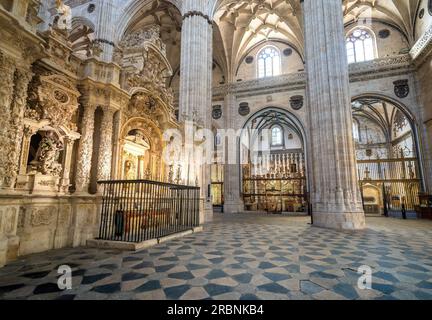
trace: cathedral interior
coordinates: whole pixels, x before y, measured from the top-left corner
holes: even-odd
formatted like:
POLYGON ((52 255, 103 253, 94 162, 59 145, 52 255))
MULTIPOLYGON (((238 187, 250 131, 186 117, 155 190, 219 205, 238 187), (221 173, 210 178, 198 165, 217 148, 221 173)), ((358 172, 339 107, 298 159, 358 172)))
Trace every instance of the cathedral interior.
POLYGON ((71 248, 103 245, 98 241, 139 243, 190 230, 197 232, 226 215, 310 221, 312 225, 336 232, 368 229, 368 219, 394 219, 400 217, 420 223, 432 218, 432 0, 253 0, 252 0, 0 0, 0 268, 30 255, 71 248))

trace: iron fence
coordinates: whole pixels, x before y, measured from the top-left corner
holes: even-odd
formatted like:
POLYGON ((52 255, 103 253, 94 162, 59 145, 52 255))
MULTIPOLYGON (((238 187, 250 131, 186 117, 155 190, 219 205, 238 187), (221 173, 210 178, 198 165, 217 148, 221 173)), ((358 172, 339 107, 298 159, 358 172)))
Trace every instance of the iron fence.
POLYGON ((99 239, 104 240, 131 242, 141 242, 146 240, 153 239, 188 230, 199 225, 199 208, 200 188, 146 180, 122 180, 120 181, 100 181, 99 184, 103 187, 99 239))

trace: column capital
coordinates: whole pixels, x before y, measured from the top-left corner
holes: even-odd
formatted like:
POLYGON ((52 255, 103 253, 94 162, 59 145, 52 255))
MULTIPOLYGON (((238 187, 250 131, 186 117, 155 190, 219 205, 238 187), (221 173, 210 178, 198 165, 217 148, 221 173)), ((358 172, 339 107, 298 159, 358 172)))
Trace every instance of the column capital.
POLYGON ((202 12, 194 10, 192 10, 185 13, 182 18, 184 20, 191 17, 199 17, 203 18, 207 21, 209 25, 211 25, 213 24, 213 20, 207 15, 202 12))

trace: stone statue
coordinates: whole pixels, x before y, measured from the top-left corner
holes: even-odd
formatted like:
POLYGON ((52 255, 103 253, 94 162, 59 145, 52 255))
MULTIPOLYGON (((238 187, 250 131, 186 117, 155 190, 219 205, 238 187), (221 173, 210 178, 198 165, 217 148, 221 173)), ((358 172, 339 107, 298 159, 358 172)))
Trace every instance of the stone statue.
POLYGON ((33 162, 32 165, 34 170, 44 175, 59 176, 62 170, 62 165, 58 161, 60 153, 63 149, 63 144, 55 136, 53 132, 48 132, 43 138, 40 142, 36 157, 36 162, 33 162))
POLYGON ((57 13, 54 19, 54 26, 59 29, 62 30, 71 30, 72 28, 72 12, 70 7, 64 4, 62 0, 56 0, 56 7, 57 13))

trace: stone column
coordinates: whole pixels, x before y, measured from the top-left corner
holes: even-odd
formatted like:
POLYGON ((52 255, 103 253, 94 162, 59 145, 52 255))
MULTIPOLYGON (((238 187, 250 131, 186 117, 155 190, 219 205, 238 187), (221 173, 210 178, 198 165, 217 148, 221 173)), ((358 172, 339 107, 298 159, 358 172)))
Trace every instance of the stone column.
POLYGON ((23 175, 27 174, 27 165, 30 146, 32 136, 36 133, 36 129, 29 126, 25 126, 24 125, 22 137, 23 135, 22 142, 20 160, 19 168, 18 173, 19 171, 19 175, 23 175))
POLYGON ((105 62, 111 62, 115 46, 114 41, 115 29, 115 25, 111 22, 115 20, 115 8, 113 0, 97 0, 96 6, 97 10, 97 16, 95 24, 96 28, 95 33, 95 42, 99 44, 99 45, 102 50, 100 57, 101 60, 105 62))
MULTIPOLYGON (((184 124, 187 122, 192 122, 196 128, 202 128, 211 129, 211 112, 209 112, 211 104, 212 66, 212 20, 206 15, 207 1, 199 0, 184 0, 182 4, 183 23, 182 28, 181 57, 180 82, 180 101, 179 105, 180 111, 180 121, 184 124)), ((210 185, 210 163, 195 169, 197 179, 201 188, 201 196, 202 200, 201 207, 200 222, 208 221, 212 219, 213 213, 211 199, 208 194, 208 190, 210 185)))
POLYGON ((89 189, 90 181, 90 174, 92 161, 93 149, 93 143, 94 125, 96 105, 84 104, 84 112, 82 120, 81 129, 81 137, 79 142, 76 175, 75 183, 76 185, 76 192, 81 193, 88 193, 89 189))
POLYGON ((303 0, 303 8, 305 31, 306 65, 308 80, 309 111, 311 134, 312 179, 311 186, 314 225, 324 227, 339 229, 361 229, 365 227, 365 220, 361 202, 361 197, 358 183, 352 129, 352 117, 347 56, 346 52, 342 9, 340 0, 303 0))
MULTIPOLYGON (((9 166, 13 168, 12 175, 10 178, 10 187, 14 186, 18 172, 20 171, 20 163, 21 149, 25 146, 23 142, 24 134, 24 127, 23 122, 27 101, 28 91, 28 87, 33 75, 32 71, 25 69, 16 69, 14 77, 15 79, 14 98, 11 107, 11 127, 10 131, 11 139, 11 151, 9 154, 9 166)), ((27 152, 25 156, 28 156, 28 149, 27 152)))
POLYGON ((67 193, 69 192, 70 182, 70 171, 72 154, 75 141, 75 140, 67 136, 64 140, 64 153, 62 161, 62 165, 63 169, 60 184, 60 192, 67 193))
MULTIPOLYGON (((232 137, 228 137, 223 139, 226 145, 225 148, 224 180, 224 213, 239 213, 244 211, 244 204, 241 198, 240 166, 239 151, 237 147, 237 137, 235 137, 235 141, 232 137)), ((225 96, 225 128, 228 130, 235 130, 237 126, 235 123, 235 117, 232 113, 235 109, 236 100, 234 94, 230 92, 225 96)))
POLYGON ((117 112, 114 117, 113 138, 113 154, 112 167, 111 171, 112 179, 120 179, 121 177, 119 166, 121 167, 121 159, 120 161, 121 155, 119 154, 123 151, 123 146, 121 142, 120 143, 121 135, 121 123, 122 117, 121 112, 117 112))
POLYGON ((99 153, 98 157, 99 161, 97 169, 97 177, 98 181, 103 180, 109 180, 111 177, 112 155, 113 145, 112 141, 113 131, 113 118, 115 110, 109 107, 104 107, 101 125, 99 153))
POLYGON ((14 168, 9 159, 9 150, 11 150, 11 105, 13 100, 14 84, 14 76, 15 70, 14 61, 0 51, 0 72, 2 79, 2 83, 0 87, 0 150, 2 150, 0 153, 0 189, 10 188, 13 182, 14 168))

